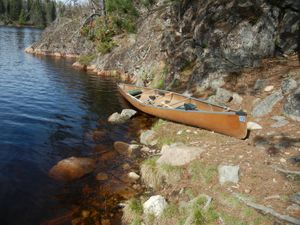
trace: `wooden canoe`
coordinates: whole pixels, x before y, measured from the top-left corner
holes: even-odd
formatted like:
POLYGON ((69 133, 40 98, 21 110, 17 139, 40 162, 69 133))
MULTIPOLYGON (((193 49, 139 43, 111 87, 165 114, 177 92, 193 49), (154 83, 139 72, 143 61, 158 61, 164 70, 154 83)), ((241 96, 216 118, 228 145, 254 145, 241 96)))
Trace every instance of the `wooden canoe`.
POLYGON ((118 88, 122 96, 136 108, 148 114, 161 118, 185 124, 202 128, 223 134, 242 139, 247 136, 247 118, 244 112, 232 110, 228 108, 209 103, 203 100, 185 96, 177 93, 161 90, 120 83, 118 84, 118 88))

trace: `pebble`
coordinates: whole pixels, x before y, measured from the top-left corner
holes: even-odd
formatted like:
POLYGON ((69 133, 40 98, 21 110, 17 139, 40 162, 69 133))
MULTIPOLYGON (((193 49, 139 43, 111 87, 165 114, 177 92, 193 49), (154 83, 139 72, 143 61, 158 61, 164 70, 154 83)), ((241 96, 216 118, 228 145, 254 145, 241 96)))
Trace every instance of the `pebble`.
POLYGON ((266 92, 269 92, 273 90, 274 88, 275 87, 271 85, 264 88, 265 93, 266 92))
POLYGON ((187 128, 186 132, 189 133, 192 131, 188 129, 187 128))
POLYGON ((101 172, 96 175, 96 180, 101 181, 103 181, 108 179, 108 175, 105 173, 101 172))
POLYGON ((286 159, 282 158, 280 158, 280 162, 282 163, 286 163, 286 159))
POLYGON ((130 169, 130 165, 127 163, 126 163, 122 165, 122 167, 125 171, 126 170, 130 169))
POLYGON ((252 191, 250 189, 246 189, 243 191, 247 194, 248 194, 252 191))
POLYGON ((129 172, 131 173, 128 173, 128 177, 134 180, 138 180, 140 177, 137 173, 133 172, 129 172))
POLYGON ((180 135, 184 132, 181 130, 177 132, 177 135, 180 135))

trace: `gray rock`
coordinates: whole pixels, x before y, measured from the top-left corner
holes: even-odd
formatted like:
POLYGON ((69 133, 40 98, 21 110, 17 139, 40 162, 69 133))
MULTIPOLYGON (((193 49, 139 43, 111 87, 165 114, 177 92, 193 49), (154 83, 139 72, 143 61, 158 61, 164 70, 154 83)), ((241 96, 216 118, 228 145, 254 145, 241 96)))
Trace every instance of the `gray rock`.
POLYGON ((229 91, 222 88, 218 88, 216 92, 216 97, 217 101, 224 102, 228 102, 232 100, 232 92, 229 91))
POLYGON ((168 205, 164 197, 160 195, 155 195, 157 196, 151 196, 143 205, 143 210, 145 214, 151 214, 155 216, 156 217, 160 217, 164 210, 168 205))
POLYGON ((239 166, 231 166, 225 165, 221 165, 218 167, 219 179, 219 183, 222 185, 226 183, 226 182, 230 182, 235 183, 235 184, 239 182, 239 166))
POLYGON ((181 144, 178 145, 164 146, 163 146, 160 157, 157 161, 158 164, 166 164, 176 166, 183 166, 200 157, 200 156, 204 150, 204 149, 197 147, 192 147, 181 144))
POLYGON ((152 130, 147 130, 143 132, 142 132, 140 136, 140 142, 145 145, 148 145, 153 146, 157 144, 157 142, 156 133, 152 130))
POLYGON ((290 198, 291 201, 299 205, 300 205, 300 192, 296 192, 298 193, 293 194, 290 198))
POLYGON ((236 93, 233 93, 232 98, 232 102, 233 102, 237 104, 241 104, 243 100, 243 97, 236 93))
POLYGON ((265 86, 266 85, 266 81, 264 80, 259 79, 255 82, 254 89, 254 90, 259 91, 257 90, 262 90, 265 86))
POLYGON ((132 109, 123 109, 121 113, 121 115, 122 117, 130 119, 132 117, 138 112, 132 109))
POLYGON ((273 108, 279 101, 283 99, 283 96, 281 91, 276 91, 264 99, 256 105, 252 111, 252 115, 255 117, 265 116, 266 115, 271 112, 273 108))
POLYGON ((288 96, 287 100, 284 105, 283 110, 284 114, 288 117, 296 121, 300 121, 300 87, 299 87, 292 93, 288 96))
POLYGON ((109 122, 113 124, 119 124, 123 123, 127 121, 138 112, 134 111, 136 110, 128 109, 123 109, 121 113, 122 114, 120 114, 116 112, 111 115, 108 119, 108 123, 109 122))
POLYGON ((288 162, 292 164, 300 165, 300 155, 298 156, 293 156, 288 158, 288 162))
POLYGON ((258 130, 262 129, 262 125, 261 127, 258 123, 252 122, 247 122, 247 129, 250 130, 258 130))
POLYGON ((292 92, 290 91, 294 89, 297 88, 297 83, 294 79, 290 78, 286 79, 284 79, 281 84, 281 89, 283 94, 286 94, 292 92))

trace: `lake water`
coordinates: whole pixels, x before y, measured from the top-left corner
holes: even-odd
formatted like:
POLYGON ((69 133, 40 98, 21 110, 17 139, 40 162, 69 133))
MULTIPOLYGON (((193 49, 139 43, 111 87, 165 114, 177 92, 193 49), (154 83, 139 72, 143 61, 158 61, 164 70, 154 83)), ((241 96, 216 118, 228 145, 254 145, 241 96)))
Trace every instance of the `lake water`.
MULTIPOLYGON (((69 183, 62 183, 55 181, 48 177, 48 170, 60 160, 72 156, 84 156, 101 158, 102 149, 111 150, 113 141, 129 141, 135 138, 134 125, 130 124, 115 126, 107 124, 106 120, 109 115, 126 107, 126 103, 118 94, 114 80, 84 73, 73 69, 70 61, 48 57, 37 57, 24 53, 24 49, 40 37, 41 29, 0 27, 0 225, 14 224, 18 225, 39 224, 57 218, 61 218, 51 224, 70 224, 68 211, 81 216, 81 210, 91 208, 90 203, 100 196, 99 202, 103 201, 101 194, 95 192, 95 186, 101 189, 101 184, 95 184, 95 172, 77 181, 69 183), (93 140, 92 132, 97 129, 105 131, 105 135, 99 140, 93 140)), ((108 156, 103 158, 103 170, 109 171, 118 170, 125 159, 115 159, 110 162, 108 156)), ((104 208, 100 205, 98 210, 96 202, 93 207, 96 212, 104 208)), ((103 215, 98 214, 98 220, 103 215)))

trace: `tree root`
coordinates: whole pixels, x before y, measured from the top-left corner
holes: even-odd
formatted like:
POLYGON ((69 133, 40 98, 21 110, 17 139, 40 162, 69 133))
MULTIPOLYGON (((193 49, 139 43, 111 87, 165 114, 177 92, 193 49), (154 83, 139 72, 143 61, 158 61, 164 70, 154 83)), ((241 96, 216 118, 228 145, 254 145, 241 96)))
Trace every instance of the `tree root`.
POLYGON ((284 221, 294 224, 300 225, 300 220, 296 218, 287 215, 283 215, 277 212, 272 209, 256 203, 252 202, 236 193, 235 196, 240 200, 246 204, 246 205, 255 209, 262 212, 264 214, 268 214, 281 220, 284 221))

